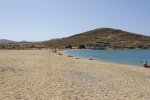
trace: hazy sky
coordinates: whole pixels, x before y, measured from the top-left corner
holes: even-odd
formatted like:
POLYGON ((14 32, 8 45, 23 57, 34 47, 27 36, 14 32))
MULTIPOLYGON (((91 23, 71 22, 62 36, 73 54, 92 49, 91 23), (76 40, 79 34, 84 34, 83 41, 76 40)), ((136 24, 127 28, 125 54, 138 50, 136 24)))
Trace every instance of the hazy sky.
POLYGON ((0 0, 0 39, 8 39, 20 41, 20 40, 37 41, 44 40, 48 40, 53 38, 57 38, 69 36, 78 33, 86 31, 97 28, 106 27, 121 29, 128 31, 146 35, 150 35, 150 0, 0 0))

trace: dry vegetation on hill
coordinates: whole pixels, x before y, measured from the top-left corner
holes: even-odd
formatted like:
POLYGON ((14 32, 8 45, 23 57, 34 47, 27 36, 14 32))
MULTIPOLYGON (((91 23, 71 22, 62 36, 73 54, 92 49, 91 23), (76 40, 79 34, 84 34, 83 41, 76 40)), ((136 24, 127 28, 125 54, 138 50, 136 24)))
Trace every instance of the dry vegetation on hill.
POLYGON ((110 44, 108 48, 114 48, 112 49, 121 48, 119 49, 126 48, 141 48, 143 49, 150 48, 149 46, 150 44, 150 37, 141 35, 128 32, 127 32, 121 30, 108 28, 99 28, 101 29, 97 29, 90 31, 82 33, 72 36, 65 38, 53 40, 48 41, 39 43, 39 44, 43 44, 52 47, 62 48, 68 45, 77 46, 80 44, 85 44, 86 46, 90 46, 94 44, 96 42, 101 42, 108 43, 110 44))
POLYGON ((2 48, 9 49, 26 49, 39 48, 37 49, 44 48, 64 48, 69 45, 69 46, 71 45, 73 47, 77 47, 82 44, 89 48, 92 48, 95 44, 95 42, 102 42, 110 45, 105 46, 105 49, 140 49, 150 49, 150 37, 128 32, 117 29, 107 28, 100 28, 98 29, 97 29, 82 33, 78 34, 68 37, 60 39, 54 39, 47 41, 30 43, 26 42, 21 42, 13 44, 10 43, 6 45, 2 44, 0 46, 1 50, 2 48))

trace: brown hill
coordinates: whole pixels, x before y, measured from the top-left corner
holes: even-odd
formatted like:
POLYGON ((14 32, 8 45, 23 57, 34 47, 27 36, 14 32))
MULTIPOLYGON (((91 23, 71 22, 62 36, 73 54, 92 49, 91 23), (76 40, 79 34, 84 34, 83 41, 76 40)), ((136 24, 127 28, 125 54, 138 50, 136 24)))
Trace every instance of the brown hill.
POLYGON ((117 49, 122 49, 127 48, 131 49, 140 48, 145 49, 150 48, 150 37, 148 36, 141 35, 129 32, 123 31, 123 30, 108 28, 100 28, 98 29, 97 29, 82 33, 65 38, 60 39, 56 39, 48 41, 37 43, 39 45, 43 45, 47 47, 52 47, 63 48, 68 45, 76 46, 76 47, 81 44, 87 45, 85 46, 88 47, 92 47, 96 42, 100 42, 110 44, 106 46, 109 50, 110 48, 117 49))
POLYGON ((108 28, 101 28, 97 29, 82 33, 78 34, 68 37, 60 39, 53 39, 48 41, 40 42, 29 42, 25 41, 19 42, 14 42, 6 40, 1 40, 0 43, 0 49, 31 49, 35 48, 39 49, 44 48, 63 48, 68 47, 66 48, 76 47, 80 47, 84 48, 84 47, 92 49, 150 49, 150 36, 146 36, 133 33, 124 31, 123 30, 108 28))

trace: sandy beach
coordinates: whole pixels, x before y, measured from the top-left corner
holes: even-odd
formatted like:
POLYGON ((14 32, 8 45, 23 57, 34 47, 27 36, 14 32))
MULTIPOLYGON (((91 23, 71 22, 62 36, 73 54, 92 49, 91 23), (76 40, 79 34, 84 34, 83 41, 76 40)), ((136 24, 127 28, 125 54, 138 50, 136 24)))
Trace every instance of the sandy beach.
POLYGON ((146 69, 141 67, 137 67, 126 65, 116 64, 103 62, 92 60, 84 59, 82 58, 76 59, 76 57, 69 57, 66 55, 62 55, 56 54, 48 50, 0 50, 0 100, 150 100, 150 69, 146 69))

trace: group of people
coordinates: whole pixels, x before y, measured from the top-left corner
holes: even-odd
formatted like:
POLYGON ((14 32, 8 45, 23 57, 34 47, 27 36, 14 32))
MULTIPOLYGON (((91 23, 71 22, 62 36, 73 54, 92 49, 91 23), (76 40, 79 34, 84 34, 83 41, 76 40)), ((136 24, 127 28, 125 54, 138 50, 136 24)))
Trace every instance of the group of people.
POLYGON ((144 66, 144 68, 150 68, 150 67, 147 63, 147 61, 145 61, 144 66))

